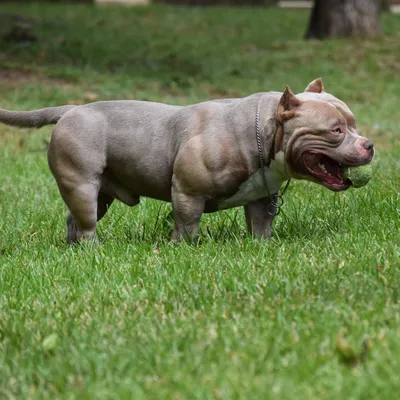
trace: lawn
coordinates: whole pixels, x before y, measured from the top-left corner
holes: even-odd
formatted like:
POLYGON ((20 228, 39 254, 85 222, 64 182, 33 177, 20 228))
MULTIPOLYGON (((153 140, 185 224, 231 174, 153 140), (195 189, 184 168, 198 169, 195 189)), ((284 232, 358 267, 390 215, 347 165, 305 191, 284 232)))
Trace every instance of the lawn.
POLYGON ((203 216, 200 243, 175 245, 168 241, 171 230, 170 205, 147 199, 134 209, 116 203, 97 227, 102 246, 67 246, 65 242, 65 209, 47 165, 46 149, 51 129, 20 130, 0 125, 0 399, 395 399, 400 391, 400 170, 399 93, 400 71, 400 15, 382 15, 385 37, 373 40, 303 41, 309 12, 272 9, 193 9, 160 7, 118 8, 95 8, 86 5, 2 4, 0 12, 0 37, 8 34, 15 23, 31 27, 37 42, 0 41, 0 107, 20 110, 106 99, 145 99, 177 104, 188 104, 212 98, 243 96, 254 92, 284 89, 287 83, 298 93, 313 79, 322 75, 327 91, 346 101, 355 113, 360 132, 375 142, 374 178, 366 187, 336 194, 309 182, 293 182, 285 197, 286 205, 274 224, 272 241, 255 240, 247 236, 242 208, 203 216))

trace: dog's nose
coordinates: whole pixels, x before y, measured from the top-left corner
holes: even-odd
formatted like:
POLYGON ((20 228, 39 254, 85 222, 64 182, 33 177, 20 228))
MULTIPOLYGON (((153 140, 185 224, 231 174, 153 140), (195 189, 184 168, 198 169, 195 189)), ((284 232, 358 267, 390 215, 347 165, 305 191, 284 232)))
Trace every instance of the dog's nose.
POLYGON ((374 147, 373 143, 370 141, 368 140, 364 142, 363 145, 364 148, 369 151, 372 152, 374 147))

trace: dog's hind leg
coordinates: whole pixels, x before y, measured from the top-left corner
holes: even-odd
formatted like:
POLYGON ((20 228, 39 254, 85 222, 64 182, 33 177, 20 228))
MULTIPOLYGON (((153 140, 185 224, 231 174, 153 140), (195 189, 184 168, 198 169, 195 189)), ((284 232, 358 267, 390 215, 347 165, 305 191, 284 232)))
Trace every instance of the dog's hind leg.
POLYGON ((98 186, 88 183, 86 184, 82 184, 68 191, 64 191, 60 188, 64 200, 70 211, 67 217, 67 241, 71 244, 80 241, 95 238, 96 224, 98 216, 98 186))
POLYGON ((96 126, 93 121, 102 116, 82 113, 75 115, 66 115, 65 119, 58 124, 54 130, 48 150, 48 158, 49 166, 56 180, 60 192, 70 212, 67 218, 67 240, 69 244, 95 237, 96 223, 104 214, 107 208, 107 203, 101 194, 102 178, 106 165, 106 143, 101 130, 96 134, 96 126), (100 199, 100 207, 97 207, 100 199))
MULTIPOLYGON (((71 244, 83 239, 93 237, 94 235, 86 233, 81 229, 76 219, 70 211, 67 216, 67 242, 71 244)), ((114 199, 111 195, 104 193, 99 193, 97 203, 97 221, 103 218, 106 213, 114 200, 114 199)))

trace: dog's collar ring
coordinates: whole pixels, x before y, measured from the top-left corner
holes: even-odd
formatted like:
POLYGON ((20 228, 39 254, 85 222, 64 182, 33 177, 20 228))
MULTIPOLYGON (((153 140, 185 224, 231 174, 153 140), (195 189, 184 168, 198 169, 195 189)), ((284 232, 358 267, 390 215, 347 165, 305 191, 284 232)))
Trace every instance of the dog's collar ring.
POLYGON ((268 208, 268 212, 271 216, 275 216, 279 214, 282 206, 285 204, 283 197, 290 183, 291 179, 288 180, 282 192, 271 195, 270 191, 269 191, 265 168, 264 157, 262 149, 261 135, 260 120, 260 107, 261 99, 260 99, 257 106, 255 126, 256 130, 256 137, 261 169, 264 183, 268 196, 271 202, 272 210, 271 212, 268 208))

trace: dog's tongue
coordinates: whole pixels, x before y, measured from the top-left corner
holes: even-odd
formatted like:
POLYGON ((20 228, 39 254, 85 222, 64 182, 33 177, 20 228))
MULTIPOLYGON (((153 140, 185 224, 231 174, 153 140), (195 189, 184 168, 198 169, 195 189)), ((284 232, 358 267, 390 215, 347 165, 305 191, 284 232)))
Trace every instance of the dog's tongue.
POLYGON ((342 176, 347 179, 351 181, 353 187, 358 188, 364 186, 368 183, 372 176, 372 168, 370 164, 357 167, 344 167, 342 170, 342 176))

